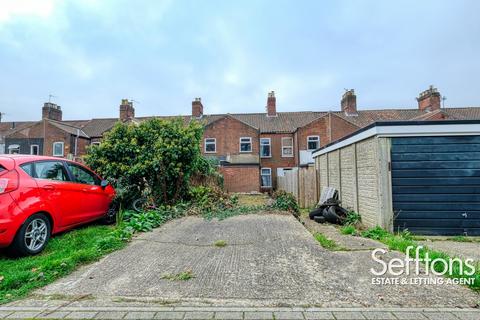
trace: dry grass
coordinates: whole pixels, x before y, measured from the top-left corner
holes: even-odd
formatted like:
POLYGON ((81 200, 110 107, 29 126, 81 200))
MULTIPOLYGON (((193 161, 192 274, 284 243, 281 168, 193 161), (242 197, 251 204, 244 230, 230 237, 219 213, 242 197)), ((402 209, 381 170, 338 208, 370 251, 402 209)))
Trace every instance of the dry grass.
POLYGON ((264 194, 235 194, 238 198, 238 204, 241 206, 262 206, 267 204, 269 199, 268 195, 264 194))

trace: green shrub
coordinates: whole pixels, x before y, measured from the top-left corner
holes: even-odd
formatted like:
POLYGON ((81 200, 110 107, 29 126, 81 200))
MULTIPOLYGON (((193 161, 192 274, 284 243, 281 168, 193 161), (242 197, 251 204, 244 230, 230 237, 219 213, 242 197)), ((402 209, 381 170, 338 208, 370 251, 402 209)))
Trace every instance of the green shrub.
POLYGON ((376 240, 380 240, 390 236, 390 233, 378 226, 374 227, 376 228, 372 228, 361 232, 361 235, 364 237, 376 240))
POLYGON ((352 210, 350 210, 349 212, 348 210, 344 223, 346 225, 355 225, 360 222, 361 222, 361 215, 356 212, 352 210))
POLYGON ((124 238, 128 238, 132 234, 136 232, 145 232, 150 231, 155 228, 161 225, 170 220, 181 216, 185 214, 185 209, 181 206, 177 207, 161 207, 156 210, 152 210, 143 212, 129 211, 125 211, 123 215, 124 217, 124 221, 121 225, 120 237, 124 238))
POLYGON ((193 204, 198 207, 199 211, 203 213, 218 210, 230 208, 234 207, 238 202, 238 197, 234 195, 230 196, 218 187, 197 186, 189 188, 189 197, 193 204))
POLYGON ((290 193, 288 193, 282 190, 278 190, 280 191, 275 191, 273 195, 274 202, 272 206, 274 208, 286 211, 293 212, 294 214, 298 214, 300 212, 298 204, 294 196, 290 193))
POLYGON ((129 203, 132 199, 147 195, 152 197, 162 204, 171 204, 183 200, 187 194, 190 177, 200 170, 206 172, 210 170, 202 159, 199 146, 203 130, 201 125, 195 121, 185 124, 183 120, 179 118, 174 120, 167 120, 151 119, 138 124, 129 124, 117 123, 112 130, 108 132, 100 145, 88 149, 88 153, 85 160, 88 165, 104 177, 109 179, 119 194, 119 201, 124 205, 129 203))

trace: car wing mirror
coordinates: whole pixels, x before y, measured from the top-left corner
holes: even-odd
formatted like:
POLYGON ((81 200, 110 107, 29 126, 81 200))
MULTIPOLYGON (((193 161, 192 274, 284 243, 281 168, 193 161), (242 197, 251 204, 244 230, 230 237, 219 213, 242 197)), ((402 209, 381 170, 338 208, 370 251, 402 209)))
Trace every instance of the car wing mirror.
POLYGON ((106 180, 102 180, 100 185, 104 190, 109 184, 110 183, 106 180))

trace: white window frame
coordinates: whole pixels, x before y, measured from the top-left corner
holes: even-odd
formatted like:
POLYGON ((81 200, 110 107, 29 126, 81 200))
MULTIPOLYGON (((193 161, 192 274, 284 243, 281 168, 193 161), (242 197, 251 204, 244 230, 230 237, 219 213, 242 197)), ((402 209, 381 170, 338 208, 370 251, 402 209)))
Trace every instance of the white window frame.
POLYGON ((39 145, 37 144, 33 144, 31 145, 30 146, 30 154, 33 155, 39 155, 40 150, 39 149, 39 145), (37 154, 34 154, 33 151, 33 147, 36 147, 37 149, 37 154))
POLYGON ((310 136, 307 136, 307 150, 312 151, 318 149, 320 146, 320 136, 318 135, 314 135, 310 136), (310 141, 310 138, 316 138, 316 140, 318 143, 318 144, 317 148, 313 149, 309 149, 309 146, 308 145, 310 141))
POLYGON ((216 147, 216 138, 205 138, 204 141, 204 152, 207 153, 215 153, 217 152, 216 147), (207 144, 207 140, 213 140, 213 142, 209 142, 208 143, 208 144, 212 144, 213 143, 214 147, 215 150, 213 151, 207 151, 207 144))
POLYGON ((260 138, 260 157, 263 158, 270 158, 272 157, 272 153, 271 138, 260 138), (262 146, 264 145, 268 145, 270 150, 270 155, 268 156, 263 156, 262 153, 262 146), (262 144, 262 140, 268 140, 268 144, 262 144))
MULTIPOLYGON (((253 149, 252 138, 250 137, 240 137, 239 142, 239 152, 242 153, 252 153, 253 149), (242 151, 241 145, 242 145, 242 139, 248 139, 250 144, 250 150, 248 151, 242 151)), ((243 142, 243 143, 247 143, 248 142, 243 142)))
POLYGON ((272 188, 273 181, 272 176, 272 169, 267 167, 262 167, 260 168, 261 182, 261 187, 264 188, 272 188), (270 186, 266 186, 262 185, 263 183, 263 176, 269 176, 270 178, 270 186), (263 170, 268 170, 269 172, 269 174, 263 174, 263 170))
POLYGON ((98 141, 94 141, 96 142, 92 142, 91 145, 94 146, 98 146, 102 143, 98 141))
POLYGON ((53 148, 52 152, 53 156, 58 157, 63 157, 64 155, 64 142, 60 141, 55 141, 57 142, 53 142, 53 148), (61 144, 62 148, 62 153, 60 154, 55 154, 55 145, 57 144, 61 144))
POLYGON ((294 141, 293 137, 282 137, 281 143, 282 147, 282 157, 290 157, 288 158, 294 157, 294 141), (287 139, 292 141, 291 146, 286 146, 284 145, 284 141, 287 140, 287 139), (285 148, 291 148, 292 151, 291 154, 285 154, 284 151, 285 148))
POLYGON ((20 145, 15 144, 13 145, 9 145, 8 148, 8 154, 14 154, 13 152, 14 150, 18 150, 18 153, 16 154, 20 154, 20 145))

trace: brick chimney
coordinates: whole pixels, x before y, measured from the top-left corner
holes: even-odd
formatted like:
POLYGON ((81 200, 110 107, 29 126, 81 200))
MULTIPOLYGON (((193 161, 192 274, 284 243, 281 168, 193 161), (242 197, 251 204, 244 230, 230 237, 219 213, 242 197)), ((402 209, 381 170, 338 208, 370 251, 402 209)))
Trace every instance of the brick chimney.
POLYGON ((277 116, 276 107, 276 99, 274 91, 272 91, 268 93, 267 104, 266 108, 268 117, 275 117, 277 116))
POLYGON ((119 118, 122 122, 133 119, 135 116, 135 110, 133 106, 133 102, 128 100, 129 99, 122 99, 121 104, 119 108, 119 118))
POLYGON ((192 116, 197 118, 201 118, 203 115, 203 105, 199 96, 192 101, 192 116))
POLYGON ((345 90, 347 91, 343 94, 341 101, 341 110, 347 115, 356 115, 357 113, 357 109, 356 96, 353 88, 349 90, 345 90))
POLYGON ((420 93, 418 97, 416 98, 418 103, 418 108, 423 111, 427 111, 428 112, 438 110, 441 108, 441 95, 436 88, 431 85, 428 89, 420 93))
POLYGON ((62 121, 62 112, 61 107, 51 102, 45 102, 42 109, 42 119, 49 119, 58 121, 62 121))

